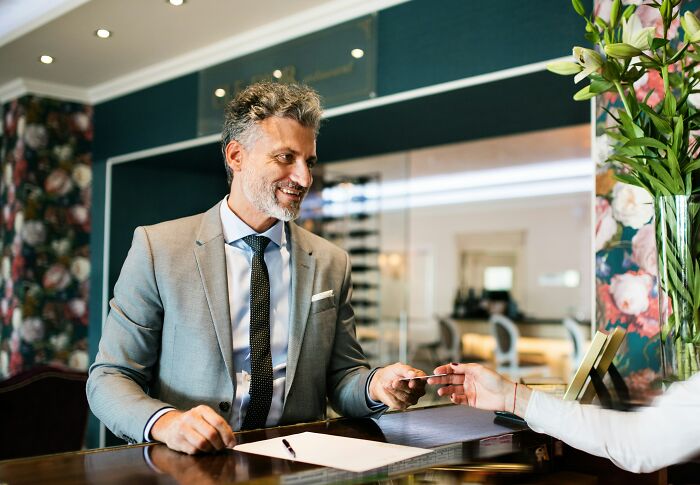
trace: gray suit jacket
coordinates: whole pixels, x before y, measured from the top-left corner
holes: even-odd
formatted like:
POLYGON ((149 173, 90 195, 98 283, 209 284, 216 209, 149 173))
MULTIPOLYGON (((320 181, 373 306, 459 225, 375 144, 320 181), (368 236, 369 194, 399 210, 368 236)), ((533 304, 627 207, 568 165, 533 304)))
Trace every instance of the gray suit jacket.
MULTIPOLYGON (((168 405, 185 410, 205 403, 231 422, 236 380, 233 366, 232 331, 229 311, 224 239, 217 205, 205 213, 136 229, 132 244, 115 287, 95 362, 91 367, 87 387, 88 399, 93 413, 116 435, 131 443, 141 441, 146 423, 155 412, 168 405)), ((284 406, 280 425, 319 419, 325 415, 326 395, 336 411, 348 416, 369 416, 374 413, 366 404, 365 388, 370 368, 355 335, 354 314, 350 304, 351 295, 350 262, 347 254, 332 244, 290 222, 291 248, 291 296, 288 352, 284 406), (333 289, 333 297, 311 302, 311 295, 333 289)))

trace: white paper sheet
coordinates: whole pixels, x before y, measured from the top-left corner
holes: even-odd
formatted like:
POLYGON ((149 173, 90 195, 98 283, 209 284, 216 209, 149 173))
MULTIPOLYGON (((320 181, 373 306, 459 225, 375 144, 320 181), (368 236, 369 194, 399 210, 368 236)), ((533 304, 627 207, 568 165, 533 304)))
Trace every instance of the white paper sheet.
POLYGON ((433 450, 378 442, 310 432, 284 436, 297 454, 294 459, 282 442, 283 437, 276 438, 238 445, 233 448, 237 451, 325 466, 355 472, 362 472, 432 452, 433 450))

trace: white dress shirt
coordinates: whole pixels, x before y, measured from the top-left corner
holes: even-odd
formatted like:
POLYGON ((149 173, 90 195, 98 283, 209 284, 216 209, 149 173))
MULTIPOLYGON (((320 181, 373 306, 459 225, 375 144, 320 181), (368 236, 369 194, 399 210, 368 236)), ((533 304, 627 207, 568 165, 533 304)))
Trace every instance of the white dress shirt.
POLYGON ((653 471, 683 461, 700 453, 700 372, 686 381, 673 383, 664 394, 655 399, 651 406, 628 412, 614 411, 591 405, 582 405, 573 401, 564 401, 541 392, 533 391, 525 415, 526 421, 532 430, 558 438, 573 447, 594 455, 608 458, 621 468, 637 473, 653 471))
POLYGON ((270 287, 270 343, 273 371, 273 395, 265 426, 275 426, 281 417, 283 408, 286 374, 291 285, 290 266, 290 245, 284 222, 279 221, 264 233, 258 234, 231 211, 225 198, 220 207, 220 212, 224 235, 230 315, 232 324, 233 348, 233 365, 236 372, 236 388, 231 426, 235 430, 240 430, 250 399, 251 366, 250 361, 250 280, 253 251, 241 238, 251 235, 260 235, 269 238, 271 242, 266 247, 264 257, 268 272, 270 287))

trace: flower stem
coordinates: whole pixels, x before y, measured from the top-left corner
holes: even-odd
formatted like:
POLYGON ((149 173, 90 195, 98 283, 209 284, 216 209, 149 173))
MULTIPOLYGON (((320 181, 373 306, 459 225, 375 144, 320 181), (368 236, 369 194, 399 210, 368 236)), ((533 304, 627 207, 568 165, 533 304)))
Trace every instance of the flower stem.
POLYGON ((634 114, 632 112, 625 94, 622 84, 617 80, 615 80, 614 83, 621 98, 626 111, 631 118, 634 118, 634 114))

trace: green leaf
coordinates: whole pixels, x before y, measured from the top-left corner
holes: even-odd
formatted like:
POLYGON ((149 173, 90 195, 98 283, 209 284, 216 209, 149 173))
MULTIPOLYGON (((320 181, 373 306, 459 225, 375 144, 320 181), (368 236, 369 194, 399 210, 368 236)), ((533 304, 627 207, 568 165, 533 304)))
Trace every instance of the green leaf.
POLYGON ((665 46, 669 43, 669 39, 658 38, 654 38, 651 44, 651 50, 655 50, 661 48, 665 46))
MULTIPOLYGON (((686 288, 684 282, 679 278, 678 274, 680 270, 676 271, 669 271, 669 273, 672 285, 676 292, 680 294, 681 298, 691 302, 693 301, 692 297, 686 288)), ((671 252, 667 252, 667 255, 671 252)))
POLYGON ((660 69, 660 64, 654 60, 643 58, 643 59, 639 61, 634 65, 643 67, 647 69, 653 69, 657 70, 660 69))
MULTIPOLYGON (((621 122, 619 118, 614 114, 613 114, 611 110, 604 106, 602 108, 617 124, 621 124, 621 122)), ((699 115, 700 118, 700 112, 698 115, 699 115)))
POLYGON ((687 43, 667 61, 668 65, 671 65, 676 63, 684 54, 689 47, 691 43, 687 43))
POLYGON ((645 178, 649 180, 649 185, 648 192, 653 195, 664 195, 668 196, 672 195, 671 193, 665 185, 657 179, 653 177, 647 173, 642 174, 645 178))
POLYGON ((653 163, 648 164, 654 172, 661 180, 665 187, 671 190, 675 190, 678 185, 677 183, 671 175, 661 163, 657 162, 653 163))
POLYGON ((676 113, 676 101, 675 97, 669 88, 665 94, 664 100, 663 111, 664 115, 669 118, 673 117, 676 113))
POLYGON ((675 118, 676 120, 673 135, 672 151, 678 153, 681 144, 683 140, 683 130, 684 128, 682 115, 675 118))
POLYGON ((694 260, 694 278, 692 281, 693 303, 693 310, 696 314, 700 305, 700 264, 698 260, 694 260))
POLYGON ((644 131, 637 125, 634 122, 627 112, 623 110, 619 110, 618 115, 620 118, 623 129, 624 128, 625 132, 629 134, 628 138, 640 138, 644 136, 644 131))
POLYGON ((644 188, 648 190, 647 186, 638 178, 630 174, 619 173, 615 173, 614 178, 622 182, 627 184, 644 188))
POLYGON ((672 131, 670 123, 662 118, 651 108, 645 102, 639 105, 640 109, 644 111, 647 114, 658 131, 665 135, 671 135, 672 131))
POLYGON ((573 99, 577 101, 587 100, 592 98, 596 96, 596 93, 592 93, 590 90, 590 85, 586 86, 573 95, 573 99))
MULTIPOLYGON (((685 192, 684 183, 682 177, 681 178, 680 168, 677 156, 673 150, 668 150, 667 155, 670 171, 674 179, 677 183, 675 190, 680 193, 685 192)), ((674 190, 671 186, 670 189, 674 190)))
POLYGON ((684 166, 684 172, 689 173, 695 170, 700 169, 700 159, 696 159, 684 166))
POLYGON ((646 137, 638 137, 640 138, 631 139, 624 145, 633 147, 636 146, 643 146, 657 148, 657 149, 669 151, 670 149, 669 147, 660 141, 652 138, 646 137))
POLYGON ((614 87, 613 83, 603 80, 597 80, 590 83, 590 92, 596 94, 600 94, 609 90, 614 87))

